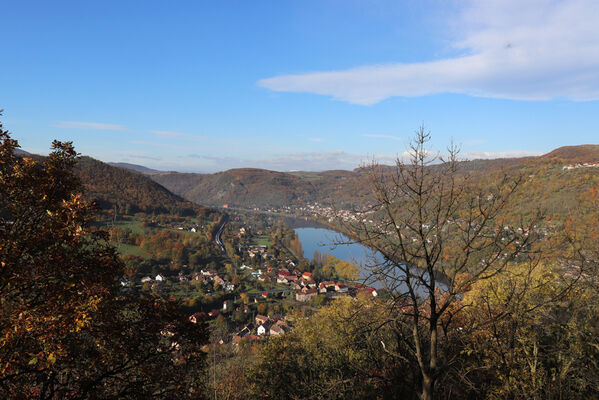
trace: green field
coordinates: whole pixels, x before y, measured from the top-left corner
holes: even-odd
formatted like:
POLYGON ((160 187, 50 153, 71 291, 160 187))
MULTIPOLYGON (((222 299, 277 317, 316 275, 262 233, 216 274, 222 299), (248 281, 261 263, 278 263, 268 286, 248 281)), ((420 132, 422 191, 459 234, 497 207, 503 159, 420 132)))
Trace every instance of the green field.
POLYGON ((126 244, 119 244, 117 247, 118 252, 122 255, 131 255, 141 257, 146 259, 150 259, 150 255, 145 251, 141 248, 137 246, 126 244))
POLYGON ((132 231, 133 233, 138 234, 143 234, 144 230, 142 226, 141 225, 141 221, 137 219, 133 218, 128 218, 127 220, 123 220, 115 222, 115 226, 122 229, 128 229, 132 231))
POLYGON ((255 245, 261 245, 270 246, 273 244, 272 243, 269 238, 268 235, 257 235, 252 238, 252 243, 255 245))

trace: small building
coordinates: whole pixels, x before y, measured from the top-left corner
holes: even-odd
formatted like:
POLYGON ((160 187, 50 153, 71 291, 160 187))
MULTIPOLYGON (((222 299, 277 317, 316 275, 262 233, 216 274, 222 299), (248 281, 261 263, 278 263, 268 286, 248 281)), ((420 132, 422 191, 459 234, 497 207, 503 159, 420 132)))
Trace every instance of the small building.
POLYGON ((379 295, 378 294, 375 288, 371 287, 363 286, 356 288, 356 295, 371 295, 372 297, 376 297, 379 295))
POLYGON ((157 276, 156 274, 155 280, 158 282, 162 282, 166 280, 166 279, 163 275, 159 274, 157 276))
POLYGON ((339 293, 347 293, 348 291, 348 287, 344 284, 339 282, 335 284, 335 291, 339 293))
POLYGON ((257 328, 257 333, 259 336, 263 336, 269 334, 272 326, 272 321, 268 320, 262 324, 257 328))
POLYGON ((258 315, 255 317, 255 321, 256 325, 260 325, 264 323, 270 319, 266 316, 262 315, 258 315))
POLYGON ((304 291, 298 292, 296 294, 296 300, 299 301, 304 302, 308 301, 314 297, 317 296, 318 292, 316 289, 309 289, 304 291))
POLYGON ((270 335, 275 336, 283 335, 285 332, 285 330, 282 325, 275 324, 271 326, 270 331, 270 335))

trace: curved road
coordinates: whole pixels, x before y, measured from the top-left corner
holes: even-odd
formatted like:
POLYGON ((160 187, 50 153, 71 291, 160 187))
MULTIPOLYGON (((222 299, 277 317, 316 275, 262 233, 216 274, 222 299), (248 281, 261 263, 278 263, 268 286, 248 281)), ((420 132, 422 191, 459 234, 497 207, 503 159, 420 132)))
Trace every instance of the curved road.
POLYGON ((221 235, 227 222, 228 222, 228 215, 226 215, 217 232, 215 236, 215 240, 216 244, 220 247, 223 252, 226 252, 221 240, 221 235))

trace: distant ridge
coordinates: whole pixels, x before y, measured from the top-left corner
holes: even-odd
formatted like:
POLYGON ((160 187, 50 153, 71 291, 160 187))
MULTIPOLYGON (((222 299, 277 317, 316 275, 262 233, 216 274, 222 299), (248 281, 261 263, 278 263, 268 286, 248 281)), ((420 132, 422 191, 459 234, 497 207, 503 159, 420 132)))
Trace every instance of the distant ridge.
POLYGON ((261 207, 290 205, 311 200, 315 193, 315 188, 311 183, 288 173, 252 168, 240 168, 212 174, 185 173, 171 172, 151 175, 152 179, 185 198, 201 204, 214 205, 220 205, 227 204, 235 206, 252 207, 261 207), (202 201, 209 200, 208 204, 202 201))
POLYGON ((20 155, 29 155, 32 154, 19 148, 15 148, 14 151, 15 154, 20 155))
MULTIPOLYGON (((210 174, 167 172, 149 175, 152 179, 184 198, 205 205, 250 208, 257 207, 261 209, 302 206, 317 202, 323 204, 362 206, 370 201, 370 184, 367 168, 357 168, 352 171, 342 170, 332 170, 319 172, 295 171, 287 173, 254 168, 241 168, 210 174)), ((599 145, 582 145, 561 147, 541 156, 533 156, 514 158, 480 159, 459 162, 461 171, 478 175, 483 180, 498 172, 532 175, 537 174, 537 170, 551 168, 562 165, 599 161, 599 145)), ((548 176, 538 175, 539 182, 554 183, 563 187, 568 186, 560 179, 569 179, 573 174, 563 176, 545 172, 548 176)), ((392 167, 382 166, 381 171, 392 172, 392 167)), ((576 196, 580 188, 573 189, 569 196, 576 196)), ((549 193, 542 193, 541 199, 552 195, 549 193)), ((562 199, 555 204, 566 204, 562 199)), ((438 164, 430 167, 438 169, 438 164)))
POLYGON ((140 165, 121 162, 117 162, 119 163, 108 163, 109 165, 127 169, 130 170, 144 174, 152 174, 163 173, 163 171, 161 171, 153 169, 140 165))

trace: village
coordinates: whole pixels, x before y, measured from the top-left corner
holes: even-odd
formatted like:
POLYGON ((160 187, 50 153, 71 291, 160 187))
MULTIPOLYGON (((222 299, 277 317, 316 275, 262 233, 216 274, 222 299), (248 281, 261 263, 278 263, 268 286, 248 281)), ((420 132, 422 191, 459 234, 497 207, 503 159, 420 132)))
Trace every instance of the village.
MULTIPOLYGON (((154 277, 145 276, 140 280, 140 284, 150 284, 154 290, 167 290, 167 283, 174 284, 193 281, 201 282, 206 287, 213 288, 209 295, 219 292, 226 298, 220 307, 211 310, 191 313, 188 318, 193 324, 202 320, 213 321, 219 316, 232 317, 235 312, 244 314, 241 325, 231 321, 232 329, 229 339, 235 345, 244 340, 261 340, 270 336, 282 335, 293 330, 293 323, 284 307, 273 308, 279 313, 267 313, 266 304, 284 303, 295 306, 286 310, 301 310, 303 305, 311 309, 315 309, 313 299, 321 296, 321 305, 326 301, 332 301, 336 298, 347 296, 356 297, 360 296, 377 297, 379 294, 375 288, 359 284, 331 280, 323 281, 316 281, 311 272, 301 272, 296 269, 264 267, 256 269, 244 264, 239 269, 244 272, 244 287, 253 286, 260 282, 270 282, 271 289, 261 291, 240 292, 234 284, 222 278, 216 270, 201 270, 188 275, 184 274, 169 277, 159 274, 154 277), (264 311, 267 315, 258 314, 264 311)), ((287 260, 287 265, 292 264, 291 260, 287 260)))

